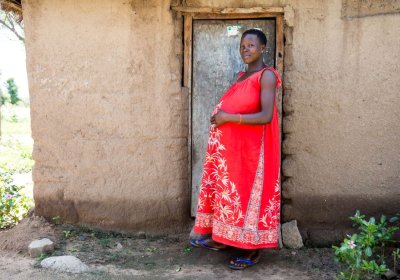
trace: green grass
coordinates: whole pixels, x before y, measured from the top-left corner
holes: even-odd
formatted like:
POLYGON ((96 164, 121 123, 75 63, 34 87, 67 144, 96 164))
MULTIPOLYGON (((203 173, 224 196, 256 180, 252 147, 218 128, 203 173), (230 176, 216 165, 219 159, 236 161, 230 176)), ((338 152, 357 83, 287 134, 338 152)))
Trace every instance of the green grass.
POLYGON ((7 105, 1 107, 1 125, 0 154, 0 168, 1 172, 0 185, 1 189, 0 196, 0 210, 1 215, 0 224, 0 228, 7 228, 16 224, 19 220, 25 216, 29 208, 33 206, 32 196, 32 182, 30 173, 34 163, 32 159, 32 150, 33 142, 31 136, 29 107, 23 105, 19 106, 7 105), (5 194, 12 195, 13 200, 4 198, 5 194))
POLYGON ((31 133, 30 122, 30 112, 29 107, 23 106, 17 106, 3 105, 1 108, 1 135, 4 136, 21 137, 26 138, 30 138, 31 133))
POLYGON ((33 142, 31 136, 29 108, 25 106, 14 106, 6 105, 1 107, 1 130, 0 153, 1 154, 0 161, 0 166, 6 166, 10 169, 18 173, 23 173, 30 172, 33 166, 32 153, 32 148, 33 142))
POLYGON ((31 133, 30 124, 30 120, 25 118, 23 119, 17 119, 17 121, 13 121, 8 119, 2 119, 1 125, 2 135, 3 136, 9 136, 24 137, 28 137, 30 138, 31 133))

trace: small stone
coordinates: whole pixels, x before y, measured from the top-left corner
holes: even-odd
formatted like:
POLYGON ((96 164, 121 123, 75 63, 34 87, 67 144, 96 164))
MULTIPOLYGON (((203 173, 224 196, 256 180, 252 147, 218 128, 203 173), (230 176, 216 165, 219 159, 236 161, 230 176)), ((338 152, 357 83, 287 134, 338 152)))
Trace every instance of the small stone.
POLYGON ((146 239, 146 235, 145 232, 140 231, 140 232, 137 233, 137 237, 140 239, 146 239))
POLYGON ((123 248, 122 244, 118 242, 116 245, 116 249, 118 250, 122 250, 123 248))
POLYGON ((52 252, 54 249, 54 244, 50 239, 46 238, 39 240, 35 240, 31 242, 28 248, 30 256, 33 257, 37 257, 46 252, 52 252))
POLYGON ((294 251, 291 252, 292 255, 296 255, 296 252, 294 251))
POLYGON ((284 245, 289 248, 294 249, 298 249, 304 246, 303 243, 302 238, 298 229, 296 220, 295 220, 282 224, 282 236, 284 245))
POLYGON ((56 257, 51 257, 44 259, 41 263, 42 268, 53 270, 60 272, 77 273, 82 273, 88 271, 89 269, 87 265, 83 263, 77 258, 73 256, 58 256, 56 257))
POLYGON ((80 241, 82 241, 86 240, 86 237, 84 235, 80 235, 79 238, 80 241))

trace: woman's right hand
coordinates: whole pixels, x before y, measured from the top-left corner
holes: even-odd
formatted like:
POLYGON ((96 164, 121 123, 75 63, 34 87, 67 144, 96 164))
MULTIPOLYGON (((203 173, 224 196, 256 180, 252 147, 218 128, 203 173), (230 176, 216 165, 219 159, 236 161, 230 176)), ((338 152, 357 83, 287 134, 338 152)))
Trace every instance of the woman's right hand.
POLYGON ((211 115, 210 123, 216 128, 223 124, 227 122, 226 118, 227 114, 227 113, 220 109, 218 109, 218 112, 212 116, 211 115))

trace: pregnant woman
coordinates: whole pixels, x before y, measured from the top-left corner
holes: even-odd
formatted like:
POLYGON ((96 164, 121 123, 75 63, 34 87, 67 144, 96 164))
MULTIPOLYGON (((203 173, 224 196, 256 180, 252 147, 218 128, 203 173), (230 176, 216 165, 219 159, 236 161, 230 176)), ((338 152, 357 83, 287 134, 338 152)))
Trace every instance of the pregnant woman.
POLYGON ((277 72, 274 68, 266 66, 263 61, 263 53, 266 48, 267 40, 265 34, 257 29, 251 29, 244 32, 241 38, 240 53, 242 60, 248 65, 247 72, 240 72, 237 80, 222 97, 213 111, 207 149, 200 188, 194 232, 200 234, 211 234, 211 238, 195 239, 190 241, 193 246, 202 247, 216 251, 224 249, 229 246, 243 249, 243 254, 231 259, 228 265, 233 269, 244 269, 259 262, 260 257, 259 248, 278 248, 278 239, 280 227, 280 145, 278 115, 275 96, 276 90, 281 84, 281 80, 277 72))

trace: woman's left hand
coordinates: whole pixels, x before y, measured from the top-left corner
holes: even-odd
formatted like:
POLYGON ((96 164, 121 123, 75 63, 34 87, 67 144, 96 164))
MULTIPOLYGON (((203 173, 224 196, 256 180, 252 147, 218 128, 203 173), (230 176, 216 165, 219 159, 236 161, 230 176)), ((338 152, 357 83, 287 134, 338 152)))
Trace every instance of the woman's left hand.
POLYGON ((220 108, 217 113, 211 117, 210 122, 210 123, 214 125, 215 127, 216 128, 223 124, 227 122, 227 118, 226 118, 228 114, 222 110, 220 108))

